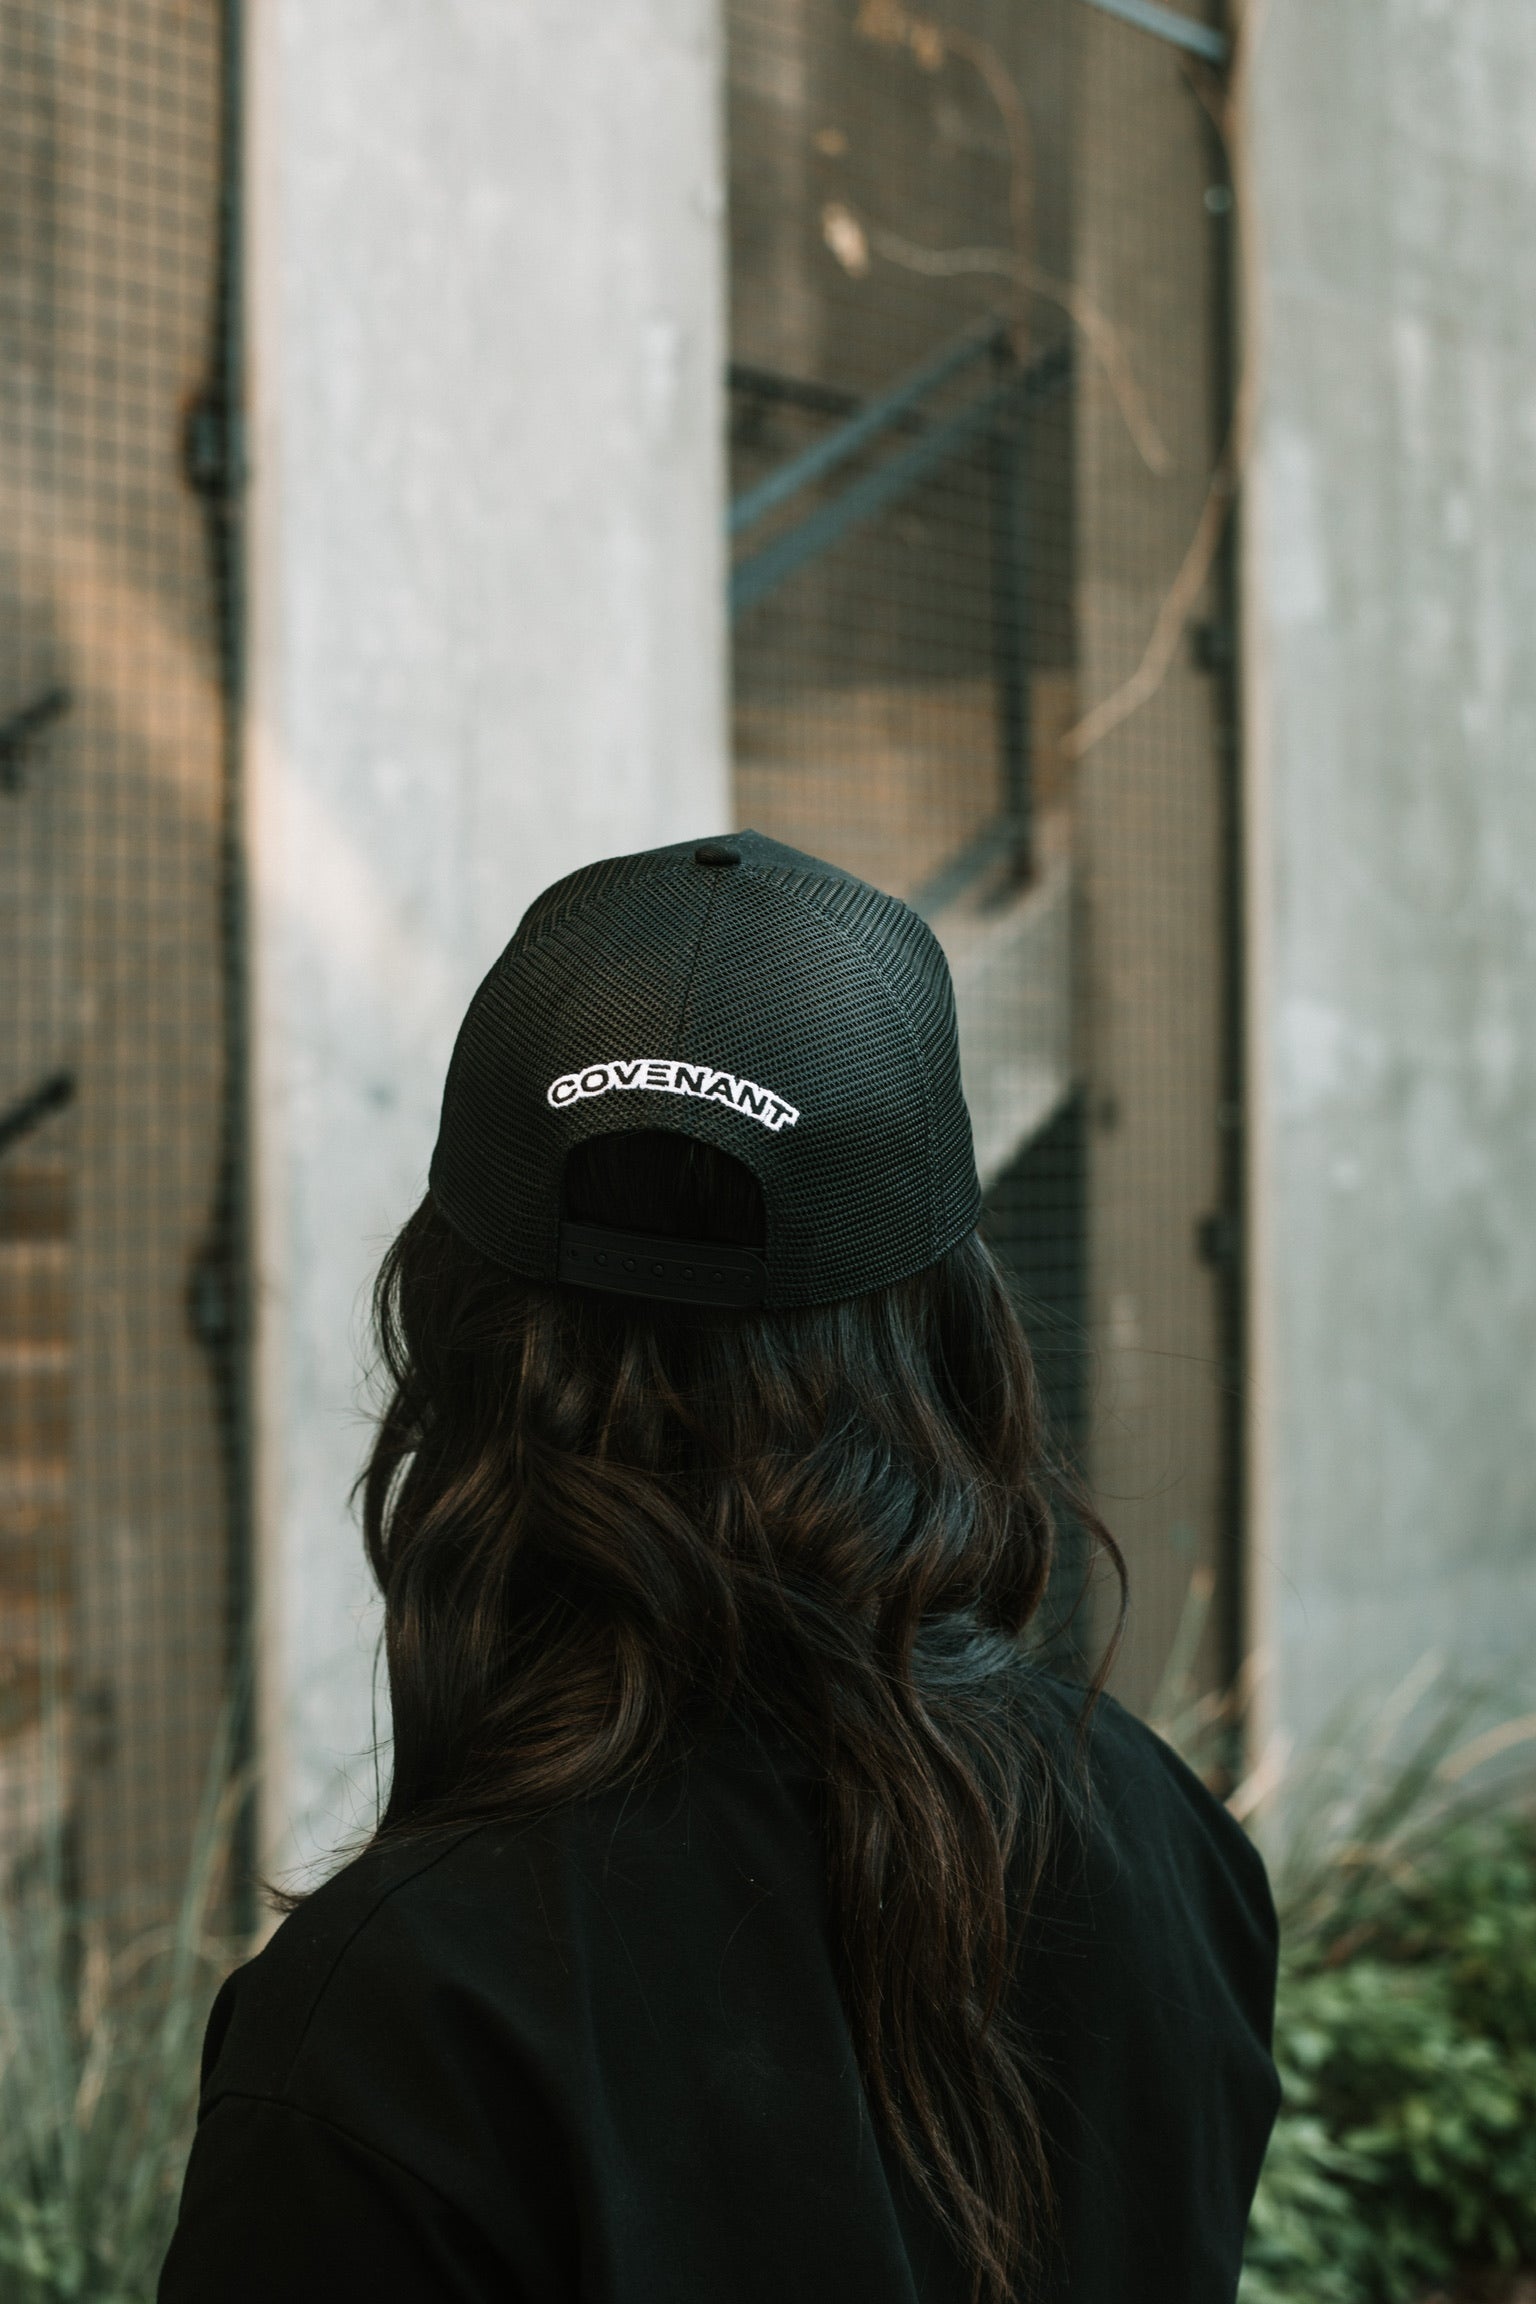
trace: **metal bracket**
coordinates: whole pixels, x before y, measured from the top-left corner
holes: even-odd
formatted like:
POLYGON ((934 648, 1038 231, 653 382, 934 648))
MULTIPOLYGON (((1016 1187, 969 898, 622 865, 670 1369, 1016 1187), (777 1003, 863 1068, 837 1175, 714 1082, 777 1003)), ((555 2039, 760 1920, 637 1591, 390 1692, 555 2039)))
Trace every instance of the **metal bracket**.
POLYGON ((15 793, 23 788, 26 754, 37 737, 68 710, 71 700, 69 691, 62 686, 56 686, 22 708, 0 727, 0 790, 15 793))

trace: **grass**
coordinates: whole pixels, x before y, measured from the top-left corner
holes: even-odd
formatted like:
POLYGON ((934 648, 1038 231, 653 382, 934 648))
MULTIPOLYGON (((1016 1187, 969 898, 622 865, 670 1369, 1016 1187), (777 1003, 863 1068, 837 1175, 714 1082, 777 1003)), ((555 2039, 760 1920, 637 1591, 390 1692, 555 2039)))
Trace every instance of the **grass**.
POLYGON ((63 1845, 50 1841, 29 1877, 13 1885, 0 1910, 0 2304, 150 2304, 174 2220, 196 2106, 201 2038, 211 1999, 234 1958, 234 1947, 209 1933, 224 1881, 232 1821, 240 1800, 221 1748, 197 1827, 179 1908, 165 1925, 122 1941, 72 1915, 64 1887, 63 1845))
POLYGON ((1346 1720, 1284 1791, 1285 1836, 1271 1859, 1283 1932, 1275 2044, 1284 2100, 1251 2222, 1240 2304, 1416 2304, 1431 2293, 1496 2297, 1536 2262, 1536 1795, 1528 1762, 1536 1715, 1475 1729, 1487 1706, 1443 1687, 1424 1671, 1371 1723, 1346 1720))
MULTIPOLYGON (((1228 1805, 1244 1820, 1259 1817, 1282 1923, 1275 2048, 1285 2093, 1250 2225, 1240 2304, 1536 2303, 1536 1712, 1503 1719, 1490 1693, 1456 1689, 1427 1657, 1384 1704, 1349 1706, 1299 1767, 1278 1746, 1231 1792, 1228 1805)), ((1202 1694, 1194 1673, 1211 1592, 1209 1578, 1195 1578, 1152 1715, 1154 1724, 1213 1785, 1229 1783, 1248 1689, 1202 1694)))

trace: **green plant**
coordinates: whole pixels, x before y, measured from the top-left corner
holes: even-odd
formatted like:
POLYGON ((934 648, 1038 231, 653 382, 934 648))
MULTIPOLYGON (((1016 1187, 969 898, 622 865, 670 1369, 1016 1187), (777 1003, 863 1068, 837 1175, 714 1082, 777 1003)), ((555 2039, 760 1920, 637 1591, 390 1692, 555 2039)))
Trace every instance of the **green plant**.
POLYGON ((63 1892, 62 1850, 55 1839, 29 1879, 13 1887, 0 1905, 0 2304, 150 2304, 172 2226, 195 2109, 202 2030, 214 1990, 231 1963, 231 1946, 209 1937, 239 1793, 220 1764, 198 1823, 179 1908, 166 1925, 113 1944, 103 1928, 80 1921, 63 1892))
POLYGON ((1406 2304, 1470 2266, 1536 2263, 1536 1822, 1527 1785, 1508 1773, 1474 1792, 1480 1771, 1536 1734, 1536 1721, 1513 1722, 1465 1742, 1473 1705, 1442 1698, 1414 1735, 1400 1733, 1425 1691, 1421 1685, 1392 1711, 1375 1737, 1341 1731, 1292 1797, 1290 1843, 1275 1867, 1283 1942, 1276 2043, 1285 2099, 1253 2212, 1241 2304, 1406 2304))

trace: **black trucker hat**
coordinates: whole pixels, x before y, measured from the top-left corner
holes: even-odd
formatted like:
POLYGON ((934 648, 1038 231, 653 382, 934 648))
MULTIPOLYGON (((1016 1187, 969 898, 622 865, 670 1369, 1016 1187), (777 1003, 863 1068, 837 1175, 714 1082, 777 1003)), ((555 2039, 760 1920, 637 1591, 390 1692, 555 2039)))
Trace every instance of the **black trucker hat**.
POLYGON ((962 1094, 953 992, 945 956, 928 926, 907 906, 844 872, 751 832, 592 863, 539 896, 472 999, 451 1060, 430 1179, 432 1198, 461 1237, 500 1264, 527 1277, 702 1304, 793 1306, 832 1301, 888 1283, 933 1263, 974 1226, 981 1206, 969 1120, 962 1094), (571 1149, 592 1136, 661 1128, 729 1152, 759 1179, 766 1213, 766 1246, 757 1252, 623 1234, 562 1219, 562 1172, 571 1149))

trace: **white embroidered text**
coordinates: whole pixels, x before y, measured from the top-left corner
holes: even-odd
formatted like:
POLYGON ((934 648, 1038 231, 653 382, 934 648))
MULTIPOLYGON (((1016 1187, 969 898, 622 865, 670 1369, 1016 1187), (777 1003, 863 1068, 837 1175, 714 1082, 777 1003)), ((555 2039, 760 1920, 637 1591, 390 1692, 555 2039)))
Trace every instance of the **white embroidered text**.
POLYGON ((612 1090, 642 1090, 689 1096, 721 1102, 756 1119, 773 1132, 795 1125, 801 1115, 795 1107, 756 1083, 709 1065, 673 1060, 637 1059, 597 1064, 563 1075, 549 1085, 546 1101, 558 1109, 578 1100, 602 1095, 612 1090))

